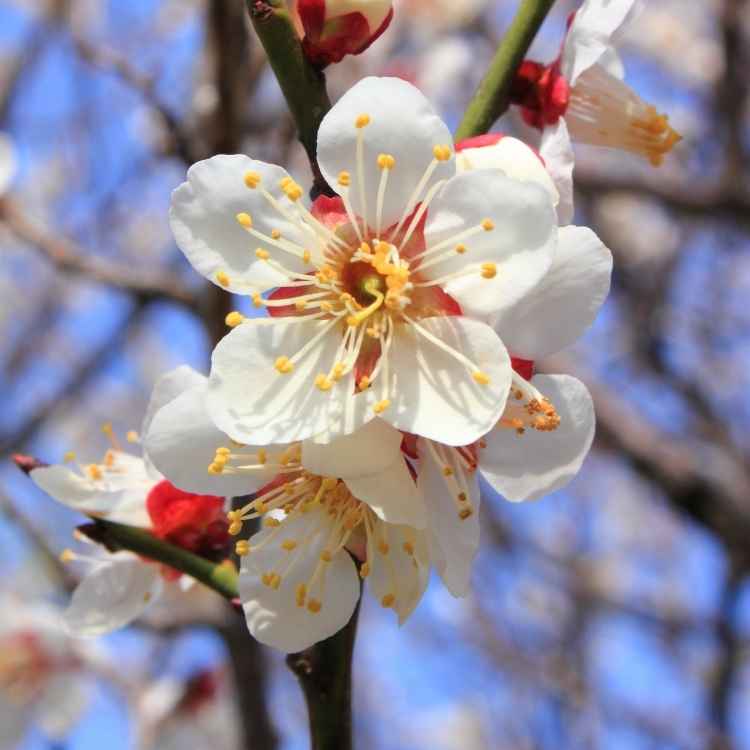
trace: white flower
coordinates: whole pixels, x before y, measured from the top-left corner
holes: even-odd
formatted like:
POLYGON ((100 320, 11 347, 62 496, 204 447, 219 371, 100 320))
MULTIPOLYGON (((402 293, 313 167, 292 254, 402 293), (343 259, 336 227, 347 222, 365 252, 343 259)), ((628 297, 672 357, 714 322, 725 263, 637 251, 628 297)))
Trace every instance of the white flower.
MULTIPOLYGON (((30 476, 35 483, 56 500, 80 512, 148 530, 157 537, 199 554, 220 557, 228 551, 229 539, 223 497, 209 494, 216 482, 206 473, 205 491, 194 494, 185 493, 172 485, 155 469, 146 455, 139 457, 122 450, 109 425, 104 427, 113 444, 100 463, 76 465, 73 454, 67 457, 73 466, 55 465, 31 469, 30 476)), ((166 591, 187 606, 192 597, 187 593, 194 582, 191 578, 127 552, 87 554, 64 550, 62 561, 83 563, 86 572, 73 594, 70 605, 63 615, 63 621, 69 633, 83 637, 94 637, 125 626, 143 614, 166 591), (178 598, 172 588, 180 591, 178 598)), ((155 388, 142 427, 147 431, 157 410, 174 399, 181 391, 205 380, 189 368, 183 366, 163 377, 155 388)), ((202 613, 206 611, 205 602, 195 599, 202 613)), ((179 613, 182 620, 187 618, 184 606, 179 613)), ((231 482, 224 481, 222 489, 231 488, 231 482)), ((134 442, 138 436, 128 435, 134 442)))
POLYGON ((76 645, 59 625, 56 610, 37 603, 31 604, 16 596, 4 594, 0 599, 3 616, 0 622, 0 747, 13 748, 22 738, 28 725, 36 724, 52 739, 62 739, 77 722, 87 707, 89 697, 85 669, 99 662, 99 655, 76 645))
POLYGON ((257 492, 243 508, 231 512, 232 532, 239 533, 245 520, 259 518, 263 528, 249 539, 237 542, 237 551, 243 558, 239 586, 249 628, 257 640, 285 651, 298 651, 340 630, 350 618, 360 594, 359 577, 366 579, 381 605, 394 610, 402 623, 418 603, 427 581, 429 565, 432 561, 454 593, 465 593, 467 574, 478 544, 478 527, 474 509, 479 502, 474 483, 462 503, 422 494, 416 486, 402 450, 403 435, 381 419, 373 419, 352 435, 311 439, 286 445, 261 447, 234 444, 212 423, 206 404, 206 388, 193 387, 156 413, 144 441, 154 464, 178 486, 189 491, 203 484, 207 465, 215 482, 244 482, 244 494, 257 492), (361 562, 359 572, 350 552, 361 562))
POLYGON ((18 171, 18 160, 16 148, 14 143, 8 135, 0 131, 0 196, 7 193, 18 171))
POLYGON ((534 183, 511 180, 495 169, 456 174, 450 133, 419 92, 401 80, 367 78, 348 91, 323 120, 317 141, 320 170, 341 197, 317 199, 311 210, 304 205, 301 187, 280 168, 240 156, 218 156, 193 166, 172 199, 171 224, 177 243, 197 270, 231 292, 248 295, 276 315, 269 319, 248 319, 233 313, 227 321, 237 327, 220 342, 213 355, 208 402, 213 421, 234 440, 252 444, 288 443, 322 433, 349 434, 378 415, 396 428, 454 445, 471 443, 492 427, 501 414, 510 383, 510 364, 502 342, 487 324, 473 318, 508 310, 534 288, 549 268, 558 230, 549 193, 534 183), (277 287, 269 297, 260 294, 277 287))
POLYGON ((549 66, 525 60, 517 75, 512 94, 512 101, 521 106, 525 122, 543 130, 541 151, 568 155, 567 161, 571 160, 570 140, 593 145, 622 149, 644 156, 655 166, 661 165, 665 154, 682 138, 669 125, 668 118, 646 102, 624 82, 624 67, 614 45, 619 29, 633 17, 636 7, 636 0, 586 0, 573 17, 559 57, 549 66))

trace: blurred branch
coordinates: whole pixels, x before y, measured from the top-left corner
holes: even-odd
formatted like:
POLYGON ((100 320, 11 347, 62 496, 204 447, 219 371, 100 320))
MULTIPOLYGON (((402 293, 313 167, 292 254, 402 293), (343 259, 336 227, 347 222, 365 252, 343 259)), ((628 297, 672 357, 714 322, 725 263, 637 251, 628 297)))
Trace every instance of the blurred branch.
POLYGON ((123 267, 118 267, 94 257, 87 256, 83 250, 68 240, 43 228, 26 216, 18 204, 10 198, 1 198, 0 203, 0 220, 3 220, 18 238, 32 245, 54 264, 59 271, 81 275, 94 282, 113 287, 132 294, 143 302, 160 301, 169 301, 192 308, 196 307, 198 303, 197 297, 187 288, 168 278, 164 278, 166 271, 158 279, 153 275, 148 277, 123 267))
POLYGON ((511 24, 503 37, 487 72, 480 84, 461 121, 455 135, 457 141, 487 132, 508 107, 510 89, 517 70, 555 0, 522 0, 511 24))
POLYGON ((262 43, 285 98, 296 123, 299 139, 306 151, 314 176, 313 193, 332 194, 317 165, 317 133, 320 123, 331 106, 326 87, 324 74, 312 66, 304 52, 285 1, 281 0, 246 0, 249 15, 255 30, 262 43))
POLYGON ((311 750, 352 750, 352 722, 351 689, 352 659, 360 606, 358 602, 350 621, 343 629, 329 638, 316 644, 310 648, 287 657, 287 664, 297 677, 305 695, 310 726, 311 750))

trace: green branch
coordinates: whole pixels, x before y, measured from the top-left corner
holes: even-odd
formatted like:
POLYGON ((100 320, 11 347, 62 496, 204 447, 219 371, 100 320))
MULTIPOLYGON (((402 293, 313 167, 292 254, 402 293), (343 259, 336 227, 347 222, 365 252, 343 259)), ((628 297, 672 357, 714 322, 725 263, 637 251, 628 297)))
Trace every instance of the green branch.
POLYGON ((299 139, 306 151, 314 174, 316 191, 332 194, 318 168, 316 154, 318 128, 324 116, 332 106, 327 92, 324 74, 310 63, 304 52, 285 1, 281 0, 246 0, 249 15, 255 30, 265 50, 271 67, 278 81, 296 125, 299 139))
POLYGON ((467 109, 455 135, 455 141, 486 133, 507 108, 509 104, 509 92, 515 75, 542 23, 552 7, 554 0, 522 0, 512 22, 500 43, 488 70, 467 109))
POLYGON ((218 564, 155 537, 145 530, 101 519, 94 519, 92 523, 80 527, 80 531, 94 541, 113 551, 124 549, 169 566, 191 576, 208 587, 230 600, 238 597, 236 569, 228 564, 218 564))

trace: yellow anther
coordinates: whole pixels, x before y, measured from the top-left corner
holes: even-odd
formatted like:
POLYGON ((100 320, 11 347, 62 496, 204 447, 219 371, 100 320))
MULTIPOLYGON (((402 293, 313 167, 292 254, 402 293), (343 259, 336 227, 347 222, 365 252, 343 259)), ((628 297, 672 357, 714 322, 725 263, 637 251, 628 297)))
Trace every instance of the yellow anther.
POLYGON ((295 592, 295 597, 297 606, 302 607, 304 606, 307 592, 307 587, 303 582, 297 585, 295 592))
POLYGON ((332 555, 330 551, 328 550, 323 550, 320 555, 320 560, 324 562, 328 563, 332 561, 332 555))
POLYGON ((218 271, 215 276, 216 280, 221 286, 228 287, 231 282, 230 277, 223 271, 218 271))
POLYGON ((481 276, 486 279, 490 279, 495 277, 497 273, 497 268, 495 263, 491 262, 486 262, 481 265, 481 276))
POLYGON ((373 410, 375 414, 380 414, 386 410, 390 405, 390 399, 384 399, 379 401, 373 405, 373 410))
POLYGON ((137 432, 133 430, 131 430, 126 433, 126 441, 129 443, 135 443, 139 442, 139 436, 137 432))
POLYGON ((295 308, 298 312, 302 312, 306 309, 307 305, 307 304, 304 300, 300 300, 300 301, 295 302, 295 308))
POLYGON ((314 383, 317 388, 322 391, 327 391, 331 389, 333 384, 331 380, 325 375, 325 374, 321 373, 316 376, 314 383))
POLYGON ((465 508, 460 511, 458 515, 459 515, 460 520, 465 520, 473 515, 473 509, 471 508, 465 508))
POLYGON ((95 464, 90 464, 86 470, 90 478, 94 480, 101 480, 103 475, 100 467, 95 464))
POLYGON ((64 549, 60 554, 59 558, 62 563, 68 563, 74 561, 76 558, 76 554, 70 549, 64 549))
POLYGON ((236 213, 236 221, 243 227, 247 229, 252 228, 253 224, 252 217, 248 213, 244 212, 236 213))
POLYGON ((212 475, 218 475, 222 474, 224 469, 224 465, 216 462, 211 462, 207 468, 207 472, 212 475))
POLYGON ((223 469, 228 461, 227 455, 217 454, 214 458, 212 465, 220 467, 223 469))
POLYGON ((246 540, 238 540, 235 545, 235 551, 238 556, 245 556, 249 554, 250 550, 250 543, 246 540))
POLYGON ((302 258, 304 263, 309 263, 311 259, 311 254, 310 250, 306 249, 303 252, 302 258))
POLYGON ((371 571, 369 563, 365 561, 360 568, 359 573, 360 577, 364 579, 364 578, 368 577, 371 571))
POLYGON ((107 468, 111 468, 115 463, 115 453, 111 450, 107 450, 104 457, 103 463, 107 468))
POLYGON ((303 194, 303 191, 300 185, 292 181, 284 187, 284 192, 287 197, 290 201, 295 202, 301 198, 303 194))
POLYGON ((457 498, 459 502, 463 503, 468 501, 468 498, 465 492, 464 493, 463 491, 458 493, 457 498))
POLYGON ((452 155, 452 150, 450 146, 446 145, 436 145, 433 149, 433 154, 435 159, 439 161, 446 161, 450 159, 452 155))
POLYGON ((316 599, 310 599, 307 603, 307 609, 312 613, 316 613, 320 612, 322 605, 320 601, 316 599))
POLYGON ((495 224, 494 223, 491 219, 487 218, 482 221, 481 225, 483 230, 487 231, 491 231, 495 228, 495 224))
POLYGON ((455 252, 458 254, 463 254, 467 251, 467 247, 463 244, 457 244, 455 248, 455 252))
POLYGON ((254 307, 258 308, 262 306, 263 302, 263 300, 262 296, 258 293, 254 293, 252 296, 252 299, 254 307))
POLYGON ((226 315, 225 320, 225 324, 230 327, 233 328, 241 324, 245 320, 244 315, 237 311, 232 311, 226 315))
POLYGON ((277 573, 273 573, 270 585, 274 590, 278 590, 282 582, 282 577, 277 573))
POLYGON ((113 437, 113 428, 111 422, 106 422, 102 424, 101 429, 102 433, 109 437, 113 437))
POLYGON ((369 377, 365 375, 359 380, 358 387, 361 391, 365 390, 369 387, 371 382, 369 377))
POLYGON ((271 235, 272 239, 277 240, 282 237, 280 230, 276 229, 272 229, 271 231, 271 235))
POLYGON ((261 260, 268 260, 270 257, 270 253, 265 249, 258 247, 255 252, 256 257, 261 260))
POLYGON ((244 183, 248 188, 255 189, 261 181, 261 176, 259 172, 253 171, 247 171, 244 176, 244 183))
POLYGON ((370 123, 371 119, 368 114, 360 114, 355 121, 355 127, 359 129, 366 127, 370 123))
POLYGON ((76 453, 73 451, 68 451, 64 454, 63 459, 63 461, 67 463, 74 462, 76 459, 76 453))
POLYGON ((389 593, 382 597, 381 602, 382 607, 387 608, 392 607, 395 602, 396 598, 394 594, 389 593))
POLYGON ((276 370, 281 374, 287 374, 291 372, 294 368, 294 366, 287 356, 281 356, 276 359, 274 365, 276 370))
POLYGON ((282 523, 276 518, 272 517, 268 517, 264 519, 264 526, 274 528, 279 527, 282 523))
POLYGON ((334 381, 339 381, 346 371, 346 367, 344 363, 339 362, 334 365, 332 372, 332 377, 334 381))
POLYGON ((226 513, 227 520, 231 522, 242 521, 242 512, 239 510, 231 510, 226 513))
POLYGON ((406 553, 410 555, 413 555, 415 550, 413 545, 410 541, 405 541, 403 544, 403 548, 406 553))
POLYGON ((453 469, 449 466, 444 466, 442 472, 444 476, 448 477, 453 475, 454 473, 453 469))
POLYGON ((384 541, 382 541, 378 543, 378 549, 381 554, 386 555, 388 554, 390 550, 390 546, 384 541))
POLYGON ((321 486, 324 491, 329 491, 335 488, 338 483, 338 479, 334 477, 326 477, 321 481, 321 486))
POLYGON ((267 461, 267 452, 265 448, 260 448, 257 455, 258 457, 258 463, 264 466, 267 461))
POLYGON ((290 539, 282 542, 281 547, 286 551, 290 551, 294 550, 297 546, 296 540, 290 539))
POLYGON ((472 374, 474 381, 481 385, 487 385, 490 383, 490 379, 488 375, 481 371, 477 371, 472 374))
POLYGON ((382 170, 391 170, 395 165, 395 159, 391 154, 380 153, 377 158, 377 163, 378 167, 382 170))
POLYGON ((279 187, 283 190, 290 184, 293 183, 293 179, 288 175, 281 179, 279 183, 279 187))
POLYGON ((221 446, 216 449, 215 454, 218 455, 223 455, 227 456, 231 454, 231 449, 228 449, 230 448, 223 446, 221 446))
POLYGON ((338 183, 340 186, 347 187, 351 184, 351 176, 349 172, 345 171, 341 171, 338 176, 338 183))
POLYGON ((229 525, 228 532, 230 535, 235 536, 241 532, 242 528, 242 521, 234 521, 229 525))
POLYGON ((324 301, 320 303, 320 308, 323 312, 330 313, 333 311, 333 306, 331 302, 327 301, 324 301))

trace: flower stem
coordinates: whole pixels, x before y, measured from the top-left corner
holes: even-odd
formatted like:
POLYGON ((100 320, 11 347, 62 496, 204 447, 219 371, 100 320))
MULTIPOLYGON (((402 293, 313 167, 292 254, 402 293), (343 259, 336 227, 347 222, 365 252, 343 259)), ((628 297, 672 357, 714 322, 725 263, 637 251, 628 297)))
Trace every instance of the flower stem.
POLYGON ((321 175, 317 163, 316 152, 318 127, 331 106, 326 87, 325 76, 309 62, 303 50, 285 0, 246 0, 249 15, 255 30, 266 52, 268 59, 281 88, 297 127, 299 139, 305 149, 314 174, 314 188, 316 193, 334 194, 321 175))
POLYGON ((104 546, 111 551, 126 549, 150 559, 164 564, 189 575, 228 599, 233 600, 238 597, 236 568, 230 564, 218 564, 155 537, 146 530, 101 519, 94 519, 92 523, 80 526, 79 530, 90 539, 104 546))
POLYGON ((304 693, 308 711, 311 741, 311 750, 352 750, 352 707, 351 702, 352 660, 359 610, 359 602, 349 623, 338 633, 308 649, 288 656, 287 664, 297 677, 304 693))
POLYGON ((509 104, 509 92, 515 74, 546 16, 554 3, 554 0, 522 0, 512 22, 502 39, 488 70, 480 84, 462 119, 455 136, 456 141, 486 133, 497 119, 504 113, 509 104))

